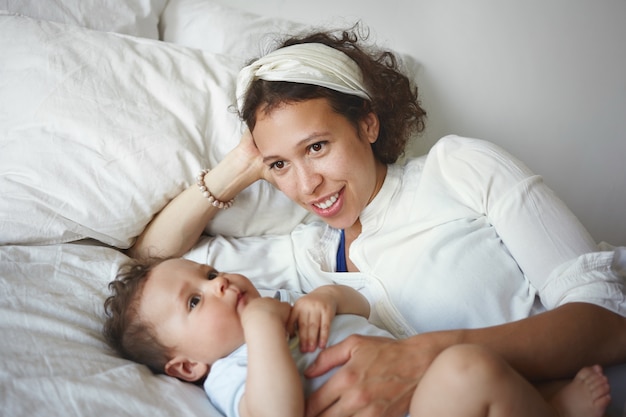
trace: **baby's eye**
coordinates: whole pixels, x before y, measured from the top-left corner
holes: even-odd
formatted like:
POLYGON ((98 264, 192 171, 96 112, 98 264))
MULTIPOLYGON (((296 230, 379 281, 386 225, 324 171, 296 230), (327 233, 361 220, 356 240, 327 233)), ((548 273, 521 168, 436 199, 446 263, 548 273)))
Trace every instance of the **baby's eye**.
POLYGON ((196 295, 194 295, 189 299, 188 306, 189 310, 193 310, 199 303, 201 299, 200 296, 196 295))
POLYGON ((207 278, 208 280, 212 280, 218 277, 219 276, 219 272, 212 270, 207 274, 207 278))

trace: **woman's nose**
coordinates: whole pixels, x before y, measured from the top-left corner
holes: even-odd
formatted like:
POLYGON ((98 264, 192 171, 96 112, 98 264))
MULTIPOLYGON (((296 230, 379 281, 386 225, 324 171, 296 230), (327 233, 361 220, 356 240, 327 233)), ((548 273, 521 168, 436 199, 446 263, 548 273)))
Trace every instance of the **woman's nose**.
POLYGON ((298 171, 298 185, 301 192, 306 195, 311 195, 315 193, 315 191, 322 182, 323 178, 324 177, 311 167, 307 166, 302 166, 298 171))

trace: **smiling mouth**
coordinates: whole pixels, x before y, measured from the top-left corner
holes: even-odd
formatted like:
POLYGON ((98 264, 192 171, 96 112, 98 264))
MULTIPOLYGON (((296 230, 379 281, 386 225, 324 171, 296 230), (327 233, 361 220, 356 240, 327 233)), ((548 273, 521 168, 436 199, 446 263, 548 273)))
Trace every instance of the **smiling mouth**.
POLYGON ((337 192, 325 201, 318 203, 313 203, 314 206, 318 208, 323 210, 327 209, 333 205, 338 199, 339 195, 339 193, 337 192))

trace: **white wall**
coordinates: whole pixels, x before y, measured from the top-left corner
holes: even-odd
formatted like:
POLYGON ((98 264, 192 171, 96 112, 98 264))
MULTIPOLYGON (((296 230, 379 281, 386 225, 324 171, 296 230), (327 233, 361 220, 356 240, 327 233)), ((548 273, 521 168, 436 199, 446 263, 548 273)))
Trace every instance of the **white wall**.
POLYGON ((427 131, 420 145, 421 150, 426 150, 434 140, 448 133, 484 138, 500 144, 524 161, 550 185, 586 226, 597 241, 605 241, 617 245, 626 244, 626 0, 386 0, 290 0, 222 0, 225 4, 241 7, 260 14, 276 15, 306 23, 344 25, 359 18, 371 28, 373 37, 378 43, 412 55, 421 63, 420 92, 429 115, 427 131))

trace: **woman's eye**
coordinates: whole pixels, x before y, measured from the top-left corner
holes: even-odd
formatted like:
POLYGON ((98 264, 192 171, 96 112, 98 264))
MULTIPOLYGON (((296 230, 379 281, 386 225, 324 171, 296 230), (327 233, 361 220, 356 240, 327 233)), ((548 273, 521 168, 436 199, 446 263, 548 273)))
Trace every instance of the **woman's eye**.
POLYGON ((309 146, 309 151, 312 153, 317 153, 323 150, 324 144, 323 142, 318 142, 309 146))
POLYGON ((283 169, 285 166, 285 165, 284 161, 276 161, 270 165, 270 169, 274 169, 279 170, 283 169))
POLYGON ((189 310, 192 310, 199 304, 200 300, 200 296, 195 295, 197 296, 192 296, 189 300, 189 310))

